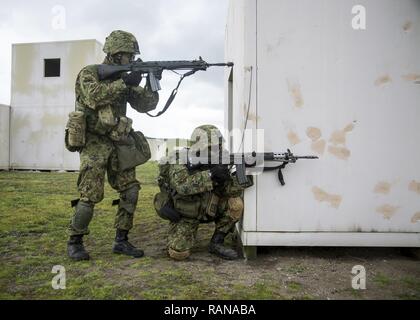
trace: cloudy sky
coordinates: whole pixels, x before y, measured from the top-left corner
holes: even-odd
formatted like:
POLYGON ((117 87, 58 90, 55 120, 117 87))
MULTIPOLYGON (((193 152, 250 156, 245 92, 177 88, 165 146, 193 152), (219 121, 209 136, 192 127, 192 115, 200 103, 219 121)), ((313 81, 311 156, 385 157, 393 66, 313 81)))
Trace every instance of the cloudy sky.
MULTIPOLYGON (((228 0, 124 0, 117 1, 79 0, 68 1, 50 0, 26 1, 22 0, 6 1, 2 0, 0 12, 0 58, 2 62, 0 66, 0 104, 10 104, 11 43, 86 39, 94 38, 103 43, 105 38, 112 30, 121 29, 134 33, 139 42, 142 60, 191 60, 200 57, 209 62, 224 62, 224 37, 228 5, 228 0), (54 28, 55 16, 62 7, 65 11, 65 29, 54 28)), ((127 114, 134 119, 134 126, 149 136, 162 137, 188 137, 195 126, 205 123, 212 123, 223 129, 223 102, 224 98, 223 69, 214 67, 205 72, 199 72, 183 81, 177 96, 170 108, 164 115, 158 118, 151 118, 131 111, 127 114)), ((160 106, 158 108, 162 107, 177 81, 177 76, 166 70, 163 75, 160 106)))

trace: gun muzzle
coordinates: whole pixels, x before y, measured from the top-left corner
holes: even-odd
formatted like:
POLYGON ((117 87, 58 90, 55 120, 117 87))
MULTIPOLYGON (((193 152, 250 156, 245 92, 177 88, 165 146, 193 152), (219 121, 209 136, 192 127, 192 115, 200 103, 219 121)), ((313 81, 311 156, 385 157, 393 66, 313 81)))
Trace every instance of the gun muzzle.
POLYGON ((219 63, 207 64, 208 67, 213 66, 224 66, 231 67, 235 64, 232 62, 228 62, 226 63, 219 63))

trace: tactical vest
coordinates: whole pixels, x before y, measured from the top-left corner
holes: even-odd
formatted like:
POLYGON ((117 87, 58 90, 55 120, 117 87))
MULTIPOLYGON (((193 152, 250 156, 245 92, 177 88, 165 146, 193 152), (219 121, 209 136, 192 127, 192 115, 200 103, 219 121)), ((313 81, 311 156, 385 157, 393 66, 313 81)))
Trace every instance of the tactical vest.
MULTIPOLYGON (((122 94, 113 98, 114 100, 112 104, 103 106, 98 110, 96 110, 84 103, 81 98, 79 72, 76 82, 76 111, 81 111, 85 114, 86 120, 86 128, 89 132, 101 135, 107 134, 118 122, 118 118, 126 115, 128 94, 122 94)), ((92 74, 97 75, 98 69, 98 65, 89 65, 82 70, 89 70, 92 74)), ((101 83, 108 84, 114 80, 102 80, 101 83)))
MULTIPOLYGON (((159 175, 157 180, 160 189, 159 193, 155 195, 154 202, 155 209, 158 215, 164 219, 168 219, 162 213, 161 209, 166 206, 169 206, 177 211, 183 218, 198 219, 202 222, 212 221, 216 215, 218 206, 219 198, 214 192, 208 192, 187 196, 181 196, 176 193, 176 191, 171 188, 169 173, 171 166, 168 162, 162 161, 159 165, 159 175)), ((179 152, 177 151, 174 155, 178 161, 179 158, 179 152)), ((190 173, 193 174, 200 169, 190 173)))

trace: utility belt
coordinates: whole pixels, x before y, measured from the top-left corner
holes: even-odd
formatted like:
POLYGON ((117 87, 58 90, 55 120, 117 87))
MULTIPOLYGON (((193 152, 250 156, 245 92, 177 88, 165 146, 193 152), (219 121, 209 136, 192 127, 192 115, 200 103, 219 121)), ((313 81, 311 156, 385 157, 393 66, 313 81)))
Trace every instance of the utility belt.
POLYGON ((139 165, 143 164, 151 158, 151 152, 150 147, 145 137, 142 132, 133 130, 132 125, 132 120, 126 116, 115 117, 111 106, 106 106, 97 111, 90 110, 82 111, 77 111, 71 112, 66 126, 65 139, 65 144, 67 149, 72 152, 81 151, 86 144, 86 131, 96 134, 107 136, 114 144, 117 154, 119 171, 123 171, 134 168, 139 165), (96 123, 92 123, 93 119, 96 123))

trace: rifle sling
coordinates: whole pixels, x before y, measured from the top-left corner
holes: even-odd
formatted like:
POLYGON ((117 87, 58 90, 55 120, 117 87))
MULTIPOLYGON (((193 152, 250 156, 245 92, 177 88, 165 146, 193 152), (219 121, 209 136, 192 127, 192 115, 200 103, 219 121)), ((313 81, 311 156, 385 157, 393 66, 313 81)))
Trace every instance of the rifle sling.
POLYGON ((263 171, 272 171, 278 169, 278 178, 282 186, 286 185, 285 184, 284 178, 282 173, 282 169, 284 169, 288 162, 284 162, 280 165, 271 167, 265 167, 264 166, 263 171))
POLYGON ((177 95, 178 89, 181 83, 184 78, 193 74, 197 71, 196 70, 192 70, 192 71, 186 73, 181 76, 179 81, 177 85, 173 90, 166 103, 162 110, 158 112, 158 113, 154 115, 149 113, 150 112, 146 112, 147 115, 151 117, 158 117, 167 111, 167 110, 177 95))

